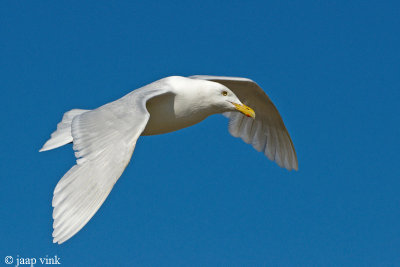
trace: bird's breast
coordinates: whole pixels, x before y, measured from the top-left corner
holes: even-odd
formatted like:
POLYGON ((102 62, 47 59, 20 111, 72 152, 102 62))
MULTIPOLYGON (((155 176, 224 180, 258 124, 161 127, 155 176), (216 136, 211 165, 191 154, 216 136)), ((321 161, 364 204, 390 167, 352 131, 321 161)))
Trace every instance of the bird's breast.
POLYGON ((154 135, 167 133, 179 130, 193 125, 203 120, 211 114, 211 113, 200 107, 196 107, 195 103, 176 98, 175 94, 166 94, 152 98, 146 102, 147 109, 150 114, 150 118, 142 135, 154 135))

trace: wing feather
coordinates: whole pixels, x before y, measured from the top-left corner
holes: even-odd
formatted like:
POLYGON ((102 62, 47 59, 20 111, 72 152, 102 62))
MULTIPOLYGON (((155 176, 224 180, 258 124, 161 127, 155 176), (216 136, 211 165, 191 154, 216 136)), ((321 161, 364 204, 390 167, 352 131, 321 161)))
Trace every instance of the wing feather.
POLYGON ((243 140, 245 143, 249 144, 251 141, 251 130, 253 123, 254 120, 249 120, 243 119, 242 126, 241 124, 240 130, 241 130, 239 135, 243 140))
POLYGON ((241 117, 239 113, 232 113, 230 122, 229 123, 229 128, 228 128, 231 135, 235 137, 239 137, 240 135, 240 128, 244 117, 242 115, 241 117))
POLYGON ((220 83, 231 89, 242 102, 254 109, 256 116, 255 120, 249 118, 238 112, 228 112, 224 114, 230 119, 229 126, 229 132, 235 137, 240 137, 247 143, 251 143, 257 151, 262 151, 271 160, 275 161, 280 166, 289 170, 298 169, 298 164, 297 157, 292 140, 277 109, 265 92, 253 81, 247 78, 215 76, 200 75, 196 75, 189 78, 209 80, 220 83))
POLYGON ((101 206, 111 191, 114 185, 122 174, 130 160, 138 138, 143 131, 149 118, 149 114, 146 108, 146 101, 154 96, 162 94, 167 90, 147 90, 143 88, 137 90, 118 100, 91 111, 86 112, 75 117, 72 122, 71 131, 77 164, 68 171, 56 186, 52 203, 54 224, 53 222, 53 242, 61 244, 73 236, 88 222, 101 206))

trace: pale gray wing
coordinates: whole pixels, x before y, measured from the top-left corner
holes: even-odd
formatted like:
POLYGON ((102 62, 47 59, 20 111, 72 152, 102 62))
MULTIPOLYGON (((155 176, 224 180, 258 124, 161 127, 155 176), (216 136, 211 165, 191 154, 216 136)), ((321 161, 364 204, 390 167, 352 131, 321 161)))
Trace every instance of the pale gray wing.
POLYGON ((230 118, 229 127, 229 131, 233 136, 242 138, 247 143, 252 144, 257 151, 261 151, 271 160, 275 161, 279 166, 284 167, 289 170, 298 169, 298 163, 294 145, 279 113, 275 106, 265 92, 253 81, 247 78, 197 75, 189 77, 191 78, 208 80, 220 83, 232 90, 243 103, 254 109, 256 116, 255 120, 249 118, 238 112, 230 112, 223 114, 230 118))
POLYGON ((123 172, 130 160, 138 138, 144 130, 149 118, 149 114, 146 108, 146 101, 154 96, 166 93, 163 89, 151 90, 143 89, 136 90, 122 98, 99 108, 79 115, 73 119, 71 131, 77 164, 70 169, 57 184, 52 202, 54 223, 53 242, 61 244, 77 233, 92 217, 100 207, 123 172))

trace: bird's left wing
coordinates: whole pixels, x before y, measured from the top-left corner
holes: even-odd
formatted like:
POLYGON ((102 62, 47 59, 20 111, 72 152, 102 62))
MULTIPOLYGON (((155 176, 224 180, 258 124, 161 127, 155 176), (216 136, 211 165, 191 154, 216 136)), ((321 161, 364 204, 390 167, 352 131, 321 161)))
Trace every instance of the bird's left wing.
POLYGON ((249 118, 238 112, 228 112, 223 114, 230 119, 229 126, 229 131, 233 136, 242 138, 247 143, 252 144, 255 149, 262 152, 270 159, 276 162, 279 166, 284 167, 289 170, 298 169, 298 162, 294 146, 289 134, 277 109, 265 92, 253 81, 246 78, 203 75, 189 76, 189 78, 209 80, 220 83, 232 90, 239 99, 254 110, 256 115, 255 119, 249 118))
POLYGON ((146 108, 146 101, 152 97, 166 93, 163 89, 151 90, 144 90, 138 89, 118 100, 105 105, 97 109, 83 113, 73 119, 71 131, 73 139, 73 147, 78 163, 70 169, 58 183, 54 191, 52 206, 54 207, 53 214, 54 223, 53 242, 63 243, 77 233, 92 217, 100 207, 123 172, 130 160, 138 138, 144 130, 149 118, 149 114, 146 108))

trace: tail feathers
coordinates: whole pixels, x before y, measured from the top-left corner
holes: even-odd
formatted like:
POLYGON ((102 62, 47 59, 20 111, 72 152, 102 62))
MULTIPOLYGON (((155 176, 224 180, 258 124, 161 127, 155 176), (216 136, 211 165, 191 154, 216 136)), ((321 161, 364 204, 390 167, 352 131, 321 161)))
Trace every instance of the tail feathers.
POLYGON ((39 151, 40 152, 49 150, 54 149, 69 143, 73 141, 73 139, 71 133, 71 126, 73 118, 78 115, 82 114, 90 110, 76 109, 75 109, 65 112, 61 122, 57 124, 57 130, 51 134, 51 138, 47 141, 39 151))

